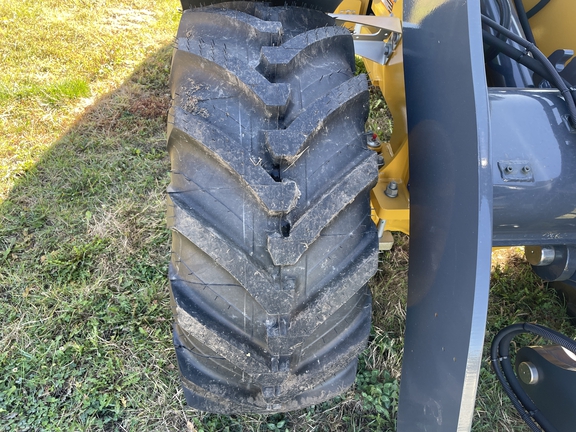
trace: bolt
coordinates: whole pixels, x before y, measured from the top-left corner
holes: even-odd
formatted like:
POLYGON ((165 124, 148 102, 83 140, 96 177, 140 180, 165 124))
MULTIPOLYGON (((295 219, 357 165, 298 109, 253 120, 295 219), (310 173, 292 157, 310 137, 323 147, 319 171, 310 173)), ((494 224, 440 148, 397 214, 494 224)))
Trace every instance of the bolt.
POLYGON ((552 246, 525 246, 525 256, 527 260, 531 265, 536 266, 546 266, 551 264, 554 260, 556 256, 555 248, 552 246))
POLYGON ((381 145, 377 134, 373 132, 369 132, 366 134, 367 138, 367 142, 368 148, 375 150, 379 150, 381 145))
POLYGON ((531 170, 530 166, 527 165, 523 167, 522 170, 525 174, 529 173, 531 170))
POLYGON ((398 186, 396 182, 395 181, 391 181, 388 185, 385 191, 385 195, 389 197, 390 198, 396 198, 398 195, 398 186))
POLYGON ((511 165, 507 165, 505 168, 505 172, 508 173, 512 173, 513 171, 513 167, 511 165))
POLYGON ((518 366, 518 374, 521 380, 526 384, 537 384, 539 377, 538 370, 535 365, 529 362, 521 362, 518 366))

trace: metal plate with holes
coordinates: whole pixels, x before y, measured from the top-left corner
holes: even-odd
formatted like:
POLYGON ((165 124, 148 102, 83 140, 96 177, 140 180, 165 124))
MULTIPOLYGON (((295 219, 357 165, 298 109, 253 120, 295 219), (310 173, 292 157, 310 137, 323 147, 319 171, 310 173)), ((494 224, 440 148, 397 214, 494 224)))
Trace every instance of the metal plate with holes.
POLYGON ((527 161, 521 161, 518 160, 514 161, 498 161, 498 166, 503 180, 507 182, 534 182, 534 177, 530 163, 527 161))

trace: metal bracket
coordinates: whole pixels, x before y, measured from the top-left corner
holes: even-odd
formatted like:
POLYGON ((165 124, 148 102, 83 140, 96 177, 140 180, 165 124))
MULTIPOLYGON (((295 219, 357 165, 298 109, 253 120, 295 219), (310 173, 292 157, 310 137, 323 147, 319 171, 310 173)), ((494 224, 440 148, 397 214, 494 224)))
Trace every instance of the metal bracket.
POLYGON ((532 170, 531 165, 529 161, 519 160, 506 160, 502 161, 498 161, 498 167, 500 171, 503 181, 508 182, 534 182, 534 176, 532 170))
POLYGON ((576 395, 573 389, 576 382, 576 360, 573 353, 558 345, 549 345, 545 346, 523 347, 516 353, 516 370, 520 380, 520 384, 540 411, 557 431, 573 431, 576 414, 573 408, 576 401, 576 395))
POLYGON ((345 14, 327 14, 336 19, 337 24, 351 23, 355 24, 353 36, 356 54, 383 65, 387 63, 398 44, 401 38, 402 32, 402 25, 400 19, 395 17, 372 16, 345 14), (379 29, 374 33, 361 33, 363 27, 369 27, 379 29))

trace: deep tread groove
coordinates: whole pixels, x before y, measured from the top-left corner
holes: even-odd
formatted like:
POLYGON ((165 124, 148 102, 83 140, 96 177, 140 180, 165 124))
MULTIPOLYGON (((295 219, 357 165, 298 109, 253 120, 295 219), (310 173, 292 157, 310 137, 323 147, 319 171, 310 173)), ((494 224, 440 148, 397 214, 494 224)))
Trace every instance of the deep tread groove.
POLYGON ((272 155, 273 160, 277 163, 283 162, 289 165, 317 138, 319 132, 335 121, 340 121, 343 113, 353 111, 368 112, 368 107, 366 103, 366 97, 368 89, 366 80, 364 76, 360 75, 335 88, 331 92, 308 107, 285 129, 264 131, 265 142, 267 147, 272 155))
POLYGON ((262 46, 274 46, 279 44, 282 36, 282 25, 278 22, 264 21, 246 13, 227 9, 213 9, 205 11, 184 11, 177 36, 177 44, 178 48, 186 51, 200 53, 203 48, 203 53, 214 52, 221 53, 224 58, 237 58, 246 62, 251 67, 256 66, 260 60, 262 46))
MULTIPOLYGON (((315 319, 320 326, 334 311, 339 309, 348 301, 351 296, 348 286, 361 286, 365 285, 376 270, 378 265, 377 256, 377 245, 373 243, 347 267, 343 273, 346 275, 341 279, 332 281, 324 287, 320 295, 318 295, 300 312, 296 316, 291 322, 290 334, 295 337, 304 337, 310 334, 310 320, 315 319)), ((363 243, 361 246, 366 247, 363 243)))
POLYGON ((194 211, 190 207, 185 210, 182 204, 178 205, 178 199, 176 194, 172 193, 168 199, 176 203, 168 205, 169 226, 173 231, 189 239, 202 250, 218 263, 244 287, 261 306, 271 314, 288 313, 291 309, 292 297, 289 291, 280 291, 278 285, 273 279, 274 275, 269 275, 267 271, 254 262, 241 250, 218 236, 206 221, 194 216, 194 211))
POLYGON ((170 82, 173 105, 169 115, 168 146, 172 164, 172 182, 168 189, 168 223, 173 232, 173 249, 170 273, 172 304, 175 318, 174 341, 187 403, 197 409, 223 413, 278 413, 318 403, 338 394, 354 382, 358 353, 364 348, 369 333, 371 296, 366 284, 377 268, 377 233, 370 219, 369 191, 377 179, 377 155, 366 148, 362 134, 368 111, 368 92, 366 76, 353 77, 354 59, 352 38, 347 30, 333 26, 334 20, 320 12, 294 7, 275 7, 253 2, 227 2, 184 12, 178 33, 170 82))
MULTIPOLYGON (((270 214, 289 213, 294 207, 299 197, 299 191, 296 184, 292 181, 288 180, 277 182, 269 175, 241 145, 220 132, 217 128, 189 113, 176 107, 175 120, 173 127, 196 142, 204 145, 205 150, 209 152, 211 156, 229 169, 237 177, 239 182, 245 183, 247 187, 262 204, 270 214)), ((179 171, 173 164, 173 171, 184 176, 187 175, 179 171)))
POLYGON ((354 70, 355 66, 355 59, 353 53, 352 41, 349 31, 342 27, 326 27, 308 31, 291 39, 280 46, 264 46, 261 51, 260 63, 258 69, 262 74, 270 79, 278 80, 283 78, 287 75, 293 73, 295 69, 299 69, 305 67, 309 58, 315 56, 329 48, 332 55, 336 49, 342 58, 346 58, 350 70, 354 70))
MULTIPOLYGON (((216 332, 212 331, 206 326, 179 306, 176 306, 176 319, 180 326, 185 332, 195 335, 195 338, 222 357, 231 358, 233 363, 249 373, 256 374, 270 372, 270 367, 266 363, 266 359, 261 356, 256 356, 253 349, 247 350, 246 347, 239 347, 220 336, 216 332), (250 356, 245 355, 247 351, 250 352, 250 356)), ((237 341, 234 337, 230 340, 237 341)))
POLYGON ((373 153, 361 163, 354 167, 352 171, 342 175, 342 180, 331 189, 319 200, 310 205, 304 214, 294 223, 289 231, 289 235, 278 236, 274 235, 268 237, 268 247, 274 264, 279 266, 294 265, 311 244, 318 238, 322 229, 327 225, 349 204, 354 201, 359 194, 368 187, 372 188, 375 184, 377 154, 373 153))
MULTIPOLYGON (((269 111, 269 116, 279 116, 285 111, 290 97, 289 85, 282 83, 271 83, 253 69, 247 68, 245 64, 238 59, 226 56, 223 52, 216 49, 214 45, 204 42, 185 39, 179 39, 173 62, 176 67, 176 72, 171 72, 173 76, 179 74, 178 66, 183 65, 186 71, 187 64, 198 63, 205 68, 211 68, 215 74, 226 76, 241 90, 252 95, 269 111), (179 57, 190 56, 186 60, 179 57)), ((173 91, 173 97, 177 94, 173 91)))

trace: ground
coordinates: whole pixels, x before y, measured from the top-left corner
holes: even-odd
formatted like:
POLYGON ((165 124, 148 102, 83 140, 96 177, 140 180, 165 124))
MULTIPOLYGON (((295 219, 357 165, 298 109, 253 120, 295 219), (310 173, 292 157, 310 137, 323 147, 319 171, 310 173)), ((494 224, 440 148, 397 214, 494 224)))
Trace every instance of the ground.
MULTIPOLYGON (((303 430, 394 430, 402 354, 409 239, 397 234, 394 249, 380 254, 380 268, 370 284, 374 295, 373 329, 369 346, 361 357, 357 381, 354 387, 337 399, 300 411, 272 416, 219 416, 187 410, 179 383, 171 336, 171 316, 166 275, 170 237, 165 225, 165 190, 169 180, 169 164, 165 147, 165 126, 169 98, 167 87, 173 38, 179 17, 177 2, 143 0, 1 2, 0 6, 0 33, 2 37, 0 77, 0 318, 0 430, 131 430, 138 431, 303 430)), ((538 322, 574 336, 561 302, 549 287, 532 274, 519 249, 507 249, 494 262, 486 341, 507 324, 524 321, 538 322)), ((489 369, 486 353, 482 369, 473 430, 526 430, 489 369)), ((368 127, 386 139, 391 127, 382 98, 373 89, 368 127)))

